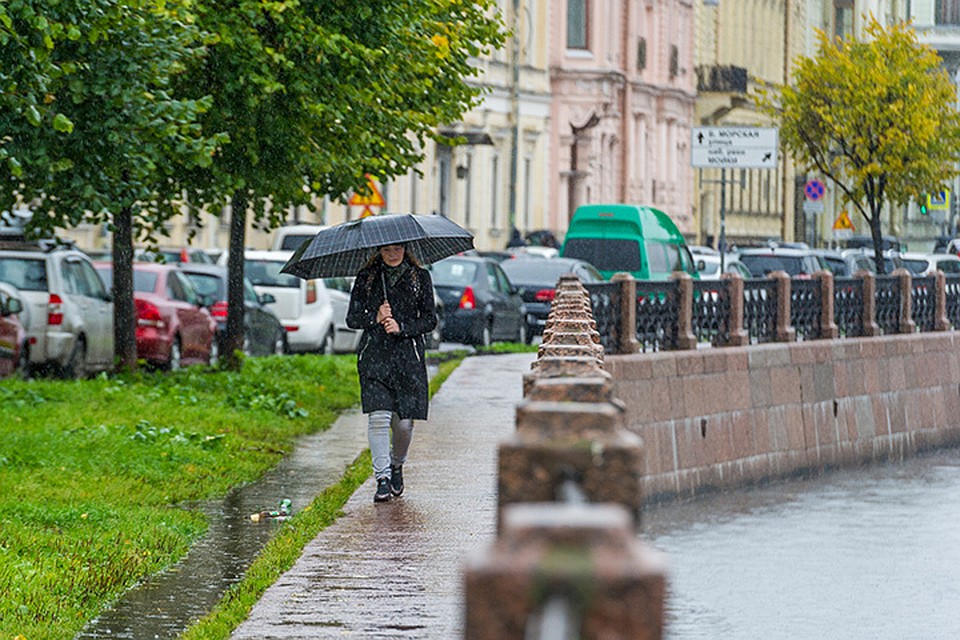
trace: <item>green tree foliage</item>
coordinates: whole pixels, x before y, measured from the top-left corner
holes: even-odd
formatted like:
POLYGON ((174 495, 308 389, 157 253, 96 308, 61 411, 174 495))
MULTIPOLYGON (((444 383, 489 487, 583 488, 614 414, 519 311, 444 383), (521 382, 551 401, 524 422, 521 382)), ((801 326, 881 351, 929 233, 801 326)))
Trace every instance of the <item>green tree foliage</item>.
POLYGON ((871 16, 868 21, 865 40, 832 39, 820 31, 817 57, 799 59, 791 86, 781 87, 779 92, 762 92, 757 103, 780 123, 781 142, 801 164, 824 175, 839 187, 845 204, 853 205, 868 222, 875 247, 877 273, 885 273, 881 253, 881 214, 886 203, 903 205, 925 192, 939 192, 957 173, 957 162, 960 157, 960 118, 957 111, 955 90, 935 50, 920 44, 910 24, 896 24, 886 28, 871 16))
POLYGON ((352 189, 363 189, 368 172, 382 181, 405 173, 423 158, 424 140, 436 136, 439 125, 457 121, 476 101, 482 91, 470 80, 480 73, 471 59, 502 44, 504 35, 492 0, 294 0, 271 2, 260 0, 200 0, 194 4, 198 26, 207 34, 207 56, 190 64, 190 72, 178 80, 183 94, 198 99, 211 94, 214 103, 201 119, 204 130, 226 132, 230 139, 211 164, 191 173, 190 204, 216 212, 229 202, 232 212, 228 267, 230 272, 227 356, 242 342, 242 254, 249 207, 257 226, 271 228, 283 223, 289 206, 310 204, 319 196, 339 197, 352 189))
POLYGON ((132 285, 132 237, 152 238, 172 216, 179 215, 182 192, 178 181, 186 167, 208 164, 225 136, 204 136, 197 119, 210 103, 209 97, 178 98, 171 90, 171 79, 185 69, 186 62, 202 54, 200 34, 176 2, 157 3, 152 0, 17 0, 0 5, 0 80, 3 89, 0 118, 0 207, 26 201, 35 212, 31 225, 38 234, 83 223, 109 223, 114 230, 114 272, 116 348, 123 366, 135 366, 132 285))

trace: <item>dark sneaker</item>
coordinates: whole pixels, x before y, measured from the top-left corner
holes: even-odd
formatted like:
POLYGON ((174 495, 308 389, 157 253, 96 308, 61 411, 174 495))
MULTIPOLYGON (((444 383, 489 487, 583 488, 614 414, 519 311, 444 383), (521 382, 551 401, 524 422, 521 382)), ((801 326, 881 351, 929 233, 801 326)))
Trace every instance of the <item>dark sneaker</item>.
POLYGON ((377 488, 374 497, 374 502, 382 502, 389 501, 392 497, 390 482, 390 478, 386 477, 377 479, 377 488))
POLYGON ((390 490, 394 496, 399 496, 403 493, 404 489, 402 470, 402 466, 397 466, 391 465, 390 490))

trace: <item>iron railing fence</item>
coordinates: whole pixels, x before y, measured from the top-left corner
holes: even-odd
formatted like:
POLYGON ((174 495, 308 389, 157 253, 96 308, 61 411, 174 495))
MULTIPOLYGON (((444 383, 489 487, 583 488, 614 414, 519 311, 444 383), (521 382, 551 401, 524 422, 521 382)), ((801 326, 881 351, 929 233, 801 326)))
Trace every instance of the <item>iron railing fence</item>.
POLYGON ((714 281, 693 281, 692 330, 694 335, 699 343, 708 343, 714 346, 721 346, 730 342, 730 314, 731 310, 729 289, 724 281, 712 280, 714 281))
POLYGON ((776 335, 777 309, 777 298, 778 288, 777 281, 770 279, 749 279, 744 281, 743 292, 743 326, 749 338, 751 344, 771 342, 775 341, 776 335))
POLYGON ((821 327, 822 311, 822 288, 821 281, 816 279, 797 279, 791 281, 791 312, 790 323, 796 331, 796 340, 812 340, 819 339, 822 335, 821 327))
MULTIPOLYGON (((673 350, 683 348, 749 343, 756 344, 786 339, 815 340, 834 336, 845 338, 895 334, 911 330, 908 325, 901 326, 904 317, 912 319, 914 331, 927 332, 944 329, 960 330, 960 275, 906 278, 902 275, 870 276, 872 300, 867 300, 865 280, 860 277, 828 278, 833 287, 827 290, 823 277, 790 280, 790 318, 779 318, 781 291, 776 278, 742 280, 742 300, 732 300, 731 291, 737 291, 730 280, 710 281, 693 281, 683 290, 678 279, 662 282, 634 281, 636 339, 641 351, 673 350), (690 297, 688 317, 681 318, 681 291, 690 297), (832 290, 832 318, 824 306, 832 290)), ((591 296, 595 320, 606 352, 615 353, 625 348, 623 320, 628 316, 619 300, 628 289, 621 282, 586 284, 591 296)))
POLYGON ((679 309, 679 283, 675 280, 661 282, 636 282, 636 323, 637 329, 636 338, 642 351, 676 350, 678 345, 679 309))

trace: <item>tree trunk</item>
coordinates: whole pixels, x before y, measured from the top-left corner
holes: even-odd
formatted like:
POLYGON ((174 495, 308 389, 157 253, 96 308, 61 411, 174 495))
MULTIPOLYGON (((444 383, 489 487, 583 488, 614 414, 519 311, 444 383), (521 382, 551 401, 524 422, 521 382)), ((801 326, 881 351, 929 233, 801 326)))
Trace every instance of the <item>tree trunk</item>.
POLYGON ((228 250, 228 313, 225 339, 221 355, 224 368, 231 370, 239 370, 241 361, 236 355, 242 350, 244 338, 244 315, 245 311, 243 282, 244 276, 244 259, 246 220, 248 199, 245 192, 238 190, 232 195, 228 250))
POLYGON ((114 304, 114 335, 115 357, 119 371, 134 371, 137 365, 136 338, 135 332, 136 316, 133 295, 133 250, 132 211, 130 207, 125 207, 114 216, 114 228, 112 245, 112 292, 114 304))
POLYGON ((885 262, 883 252, 882 225, 881 213, 882 203, 875 202, 870 202, 871 217, 869 223, 875 254, 874 258, 876 271, 877 275, 885 275, 885 262))

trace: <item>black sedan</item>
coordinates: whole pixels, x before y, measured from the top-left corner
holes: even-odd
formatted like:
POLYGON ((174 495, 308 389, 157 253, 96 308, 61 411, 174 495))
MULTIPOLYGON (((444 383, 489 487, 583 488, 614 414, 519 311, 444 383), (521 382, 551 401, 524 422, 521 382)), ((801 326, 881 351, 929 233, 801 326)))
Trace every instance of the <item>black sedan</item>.
POLYGON ((430 267, 435 289, 443 304, 443 337, 445 341, 487 346, 496 341, 528 342, 525 306, 518 293, 498 263, 491 258, 468 256, 453 256, 437 262, 430 267))
MULTIPOLYGON (((286 332, 276 313, 267 306, 276 300, 271 294, 258 295, 250 281, 244 277, 244 331, 243 350, 245 354, 253 356, 277 354, 282 354, 287 351, 286 332)), ((199 294, 204 294, 215 301, 209 309, 217 323, 217 338, 221 346, 225 337, 227 318, 227 268, 222 266, 191 263, 180 264, 180 269, 188 278, 199 294)))
POLYGON ((541 259, 529 257, 503 261, 500 265, 509 279, 518 290, 525 305, 527 314, 529 336, 541 335, 556 291, 556 286, 560 277, 571 273, 577 276, 583 284, 603 281, 603 277, 595 267, 589 263, 578 259, 564 258, 541 259))

